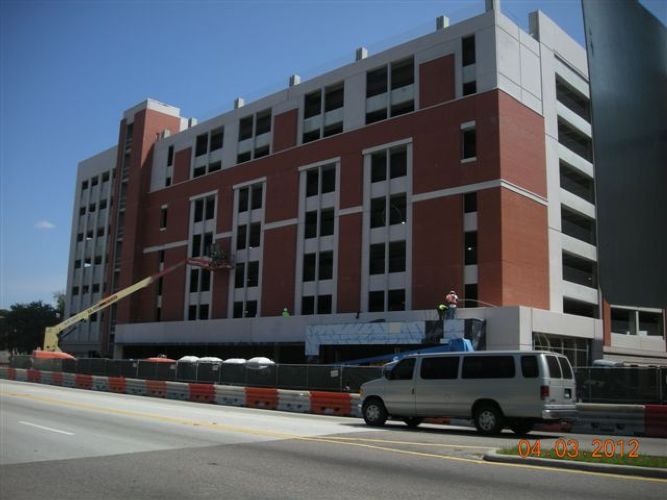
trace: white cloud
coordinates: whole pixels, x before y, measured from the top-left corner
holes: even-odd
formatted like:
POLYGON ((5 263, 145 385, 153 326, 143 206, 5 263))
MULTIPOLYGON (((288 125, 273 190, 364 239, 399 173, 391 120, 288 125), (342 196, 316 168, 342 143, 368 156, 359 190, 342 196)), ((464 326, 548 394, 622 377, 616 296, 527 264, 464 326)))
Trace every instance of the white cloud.
POLYGON ((47 220, 42 220, 34 224, 34 228, 41 230, 48 230, 56 228, 55 224, 54 224, 47 220))

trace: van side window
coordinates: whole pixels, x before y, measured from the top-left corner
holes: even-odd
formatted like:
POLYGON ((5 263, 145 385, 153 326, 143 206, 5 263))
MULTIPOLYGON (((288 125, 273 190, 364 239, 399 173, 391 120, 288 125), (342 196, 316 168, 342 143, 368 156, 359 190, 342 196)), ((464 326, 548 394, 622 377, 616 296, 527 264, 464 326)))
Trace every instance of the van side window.
POLYGON ((557 359, 555 356, 546 356, 549 373, 550 378, 562 378, 561 369, 557 359))
POLYGON ((462 379, 472 379, 477 378, 481 379, 498 378, 513 378, 515 374, 514 356, 465 356, 463 361, 462 374, 462 379))
POLYGON ((455 356, 451 356, 449 357, 426 357, 422 359, 420 374, 422 379, 456 379, 458 375, 459 357, 455 356))
POLYGON ((563 378, 568 379, 573 379, 573 374, 570 365, 569 361, 564 357, 558 357, 562 371, 563 375, 563 378))
POLYGON ((537 378, 539 373, 538 372, 538 365, 536 356, 521 356, 521 364, 522 374, 524 378, 537 378))
POLYGON ((390 379, 395 380, 412 380, 415 363, 415 358, 409 358, 401 361, 396 365, 390 373, 390 379))

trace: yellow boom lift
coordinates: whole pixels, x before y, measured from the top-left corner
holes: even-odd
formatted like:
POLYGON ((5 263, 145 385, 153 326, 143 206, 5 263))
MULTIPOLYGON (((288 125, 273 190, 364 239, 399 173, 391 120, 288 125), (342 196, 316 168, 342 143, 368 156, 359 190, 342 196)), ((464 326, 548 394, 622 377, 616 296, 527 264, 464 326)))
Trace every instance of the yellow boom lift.
POLYGON ((61 352, 59 342, 62 332, 82 321, 88 320, 90 316, 106 308, 128 296, 150 285, 160 278, 168 274, 186 264, 203 268, 212 271, 231 268, 231 264, 229 264, 222 251, 214 247, 212 257, 194 258, 189 258, 178 263, 162 271, 147 277, 133 284, 132 285, 102 299, 90 307, 70 317, 58 324, 45 329, 43 350, 49 352, 61 352))

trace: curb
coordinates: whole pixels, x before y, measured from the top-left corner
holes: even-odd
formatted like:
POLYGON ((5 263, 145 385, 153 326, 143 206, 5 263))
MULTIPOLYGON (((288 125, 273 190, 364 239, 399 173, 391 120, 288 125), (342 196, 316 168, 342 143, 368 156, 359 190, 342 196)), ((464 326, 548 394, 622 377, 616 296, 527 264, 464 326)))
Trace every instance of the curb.
POLYGON ((530 457, 525 458, 512 455, 499 454, 494 451, 484 454, 483 459, 490 462, 518 464, 586 471, 593 472, 653 478, 667 479, 667 469, 635 466, 607 464, 599 464, 587 462, 530 457))

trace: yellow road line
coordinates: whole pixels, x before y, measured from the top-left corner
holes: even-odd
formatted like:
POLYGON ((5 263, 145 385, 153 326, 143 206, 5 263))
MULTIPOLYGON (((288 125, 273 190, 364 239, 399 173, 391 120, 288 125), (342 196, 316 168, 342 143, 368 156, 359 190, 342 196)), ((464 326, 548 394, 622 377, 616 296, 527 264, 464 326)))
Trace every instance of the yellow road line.
POLYGON ((555 472, 639 481, 660 483, 667 484, 667 479, 653 478, 587 471, 557 468, 537 465, 491 462, 483 460, 406 450, 374 445, 356 441, 370 441, 385 442, 391 444, 414 444, 410 442, 374 440, 364 438, 310 437, 276 431, 259 430, 226 424, 211 422, 203 422, 142 412, 101 407, 83 403, 68 402, 52 398, 28 394, 10 393, 0 394, 3 397, 13 397, 26 399, 68 407, 82 409, 100 413, 147 418, 163 422, 216 430, 223 430, 251 435, 316 442, 359 447, 404 455, 443 460, 463 462, 481 465, 510 467, 533 470, 555 472))

